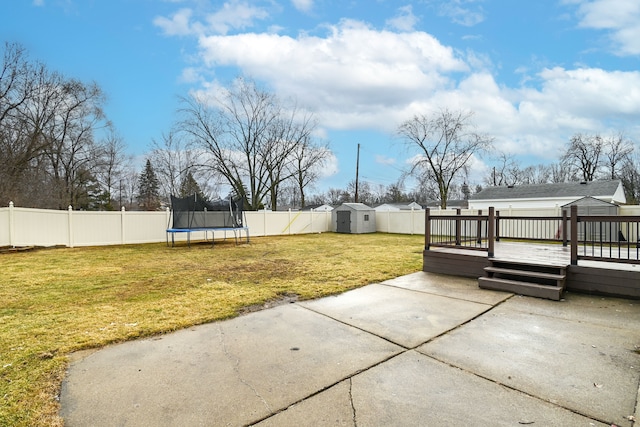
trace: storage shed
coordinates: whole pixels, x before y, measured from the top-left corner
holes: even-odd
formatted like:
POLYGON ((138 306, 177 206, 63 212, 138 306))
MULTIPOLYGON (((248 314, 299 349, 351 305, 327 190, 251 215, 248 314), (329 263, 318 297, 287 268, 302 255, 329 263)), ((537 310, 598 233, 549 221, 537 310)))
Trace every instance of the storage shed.
MULTIPOLYGON (((617 205, 600 200, 590 196, 586 196, 575 201, 562 206, 562 210, 566 212, 567 217, 570 217, 570 212, 571 206, 577 206, 577 212, 578 216, 614 216, 619 215, 619 208, 617 205)), ((588 228, 582 227, 578 227, 578 239, 592 241, 604 241, 608 242, 626 239, 618 223, 614 222, 603 222, 599 223, 592 223, 588 228)))
POLYGON ((360 203, 344 203, 332 211, 332 219, 333 231, 340 233, 349 233, 353 234, 372 233, 376 232, 375 210, 367 205, 360 203))
POLYGON ((574 205, 578 206, 578 216, 586 215, 601 216, 619 215, 619 208, 617 205, 600 200, 590 196, 586 196, 567 204, 563 205, 562 209, 567 211, 567 216, 570 216, 570 208, 574 205))

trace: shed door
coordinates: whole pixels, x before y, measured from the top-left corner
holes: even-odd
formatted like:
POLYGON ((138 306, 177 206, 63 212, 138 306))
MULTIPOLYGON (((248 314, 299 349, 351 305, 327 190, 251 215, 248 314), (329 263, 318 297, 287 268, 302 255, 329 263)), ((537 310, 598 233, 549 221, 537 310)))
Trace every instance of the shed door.
POLYGON ((350 226, 351 222, 350 218, 351 214, 351 211, 337 211, 337 227, 336 231, 339 233, 351 233, 351 228, 350 226))

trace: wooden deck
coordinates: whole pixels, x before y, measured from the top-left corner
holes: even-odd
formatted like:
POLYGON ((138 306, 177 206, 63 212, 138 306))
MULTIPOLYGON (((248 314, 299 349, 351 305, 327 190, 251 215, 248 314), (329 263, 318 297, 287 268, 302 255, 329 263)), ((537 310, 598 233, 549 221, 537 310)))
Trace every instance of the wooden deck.
MULTIPOLYGON (((495 242, 494 253, 494 259, 557 266, 566 266, 568 272, 566 286, 567 291, 582 292, 623 297, 628 298, 640 299, 640 262, 631 264, 625 263, 579 260, 578 265, 570 265, 570 248, 557 244, 527 243, 505 242, 495 242)), ((485 272, 484 268, 490 265, 487 252, 483 251, 436 247, 432 248, 423 252, 423 271, 477 278, 484 276, 485 272)), ((637 259, 637 251, 631 249, 626 256, 632 259, 637 259)), ((579 254, 584 255, 583 248, 578 248, 579 254)))

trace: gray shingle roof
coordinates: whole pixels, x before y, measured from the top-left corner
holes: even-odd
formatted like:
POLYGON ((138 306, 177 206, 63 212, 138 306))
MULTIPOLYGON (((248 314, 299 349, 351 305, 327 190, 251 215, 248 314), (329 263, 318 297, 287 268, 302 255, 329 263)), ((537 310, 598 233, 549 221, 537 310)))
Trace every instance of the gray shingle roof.
POLYGON ((345 206, 350 208, 356 211, 368 211, 372 210, 372 208, 364 204, 360 203, 342 203, 344 204, 340 206, 345 206))
POLYGON ((594 197, 613 196, 620 185, 620 180, 613 180, 611 181, 596 181, 584 183, 575 182, 547 184, 518 185, 511 187, 504 186, 490 187, 485 189, 471 196, 471 200, 519 199, 528 198, 535 199, 565 197, 579 197, 590 196, 594 197))

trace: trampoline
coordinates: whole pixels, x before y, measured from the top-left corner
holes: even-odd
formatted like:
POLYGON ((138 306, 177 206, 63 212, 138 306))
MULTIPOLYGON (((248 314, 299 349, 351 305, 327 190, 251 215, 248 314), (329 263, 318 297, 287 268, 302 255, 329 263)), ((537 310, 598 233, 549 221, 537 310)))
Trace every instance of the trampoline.
POLYGON ((171 235, 171 245, 175 246, 175 233, 187 233, 187 245, 190 246, 191 232, 205 232, 205 241, 210 231, 212 246, 215 239, 215 232, 223 232, 226 239, 226 232, 233 232, 236 244, 244 231, 247 243, 249 243, 249 231, 244 216, 242 199, 222 199, 214 201, 206 201, 195 194, 181 198, 171 196, 171 214, 169 223, 166 233, 167 247, 169 243, 169 235, 171 235))

